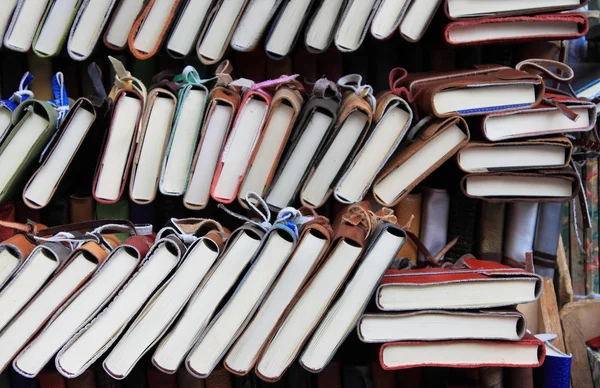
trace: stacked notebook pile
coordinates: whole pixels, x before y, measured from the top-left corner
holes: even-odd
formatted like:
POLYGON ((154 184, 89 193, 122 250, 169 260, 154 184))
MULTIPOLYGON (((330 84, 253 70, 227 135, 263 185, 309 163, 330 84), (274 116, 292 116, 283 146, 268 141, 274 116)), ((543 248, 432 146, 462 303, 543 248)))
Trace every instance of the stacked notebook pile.
POLYGON ((532 302, 540 297, 542 284, 541 278, 524 270, 512 268, 496 263, 478 260, 472 257, 464 257, 451 268, 431 268, 411 270, 388 270, 376 291, 375 298, 380 312, 364 314, 360 319, 357 330, 360 340, 370 343, 383 343, 379 355, 381 366, 387 370, 391 370, 427 366, 439 366, 469 368, 489 366, 520 367, 539 367, 544 361, 546 350, 542 341, 525 332, 527 327, 524 316, 513 307, 518 304, 532 302))
MULTIPOLYGON (((313 53, 324 52, 333 42, 341 52, 352 52, 360 47, 368 33, 378 40, 387 39, 398 31, 405 40, 415 43, 422 38, 443 0, 332 0, 326 1, 304 0, 163 0, 159 1, 127 0, 6 0, 0 14, 0 36, 6 48, 21 52, 32 50, 40 57, 58 56, 64 45, 71 59, 82 61, 89 57, 101 40, 108 49, 115 50, 129 49, 138 59, 147 59, 162 51, 174 58, 184 58, 194 51, 204 64, 214 64, 222 59, 229 47, 241 52, 252 51, 264 37, 266 55, 280 60, 292 52, 298 40, 303 40, 306 48, 313 53)), ((534 0, 525 2, 509 1, 445 0, 445 7, 448 18, 461 20, 449 24, 444 32, 449 43, 458 45, 530 40, 547 40, 570 39, 585 35, 588 28, 587 18, 581 14, 544 14, 532 16, 519 16, 574 9, 584 5, 584 0, 534 0)))

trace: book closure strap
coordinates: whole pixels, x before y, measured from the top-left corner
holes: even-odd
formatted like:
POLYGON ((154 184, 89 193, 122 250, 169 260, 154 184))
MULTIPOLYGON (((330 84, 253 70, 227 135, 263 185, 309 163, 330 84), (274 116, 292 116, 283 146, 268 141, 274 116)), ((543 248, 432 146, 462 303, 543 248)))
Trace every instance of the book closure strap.
POLYGON ((38 163, 41 163, 44 159, 47 153, 51 148, 56 138, 61 131, 59 129, 70 108, 68 94, 67 96, 63 72, 57 72, 52 79, 52 87, 54 99, 48 101, 57 112, 57 121, 55 130, 50 139, 39 156, 38 163))
POLYGON ((370 85, 362 83, 362 76, 359 74, 351 74, 340 78, 337 82, 338 86, 344 90, 348 90, 354 92, 358 96, 366 100, 370 105, 373 112, 376 108, 376 100, 373 94, 373 89, 370 85))
POLYGON ((391 93, 405 100, 410 106, 416 119, 418 120, 418 115, 417 117, 418 110, 415 105, 415 101, 417 97, 422 91, 424 89, 420 89, 413 95, 409 90, 409 89, 402 85, 402 83, 408 75, 408 71, 403 68, 398 67, 391 70, 388 77, 389 86, 391 93))
POLYGON ((26 100, 35 97, 32 91, 28 89, 34 77, 28 72, 26 72, 21 79, 18 90, 12 94, 10 98, 4 100, 0 100, 0 106, 7 107, 11 112, 16 109, 18 105, 26 100))
POLYGON ((338 86, 335 82, 331 81, 326 78, 322 78, 317 80, 313 87, 312 93, 314 97, 318 98, 329 99, 333 99, 338 101, 342 101, 342 94, 338 86))
POLYGON ((145 103, 147 96, 147 90, 144 84, 138 79, 132 76, 130 72, 126 70, 122 62, 111 56, 108 56, 109 60, 115 72, 115 78, 114 85, 109 95, 110 98, 114 100, 118 92, 122 90, 133 90, 139 93, 142 97, 145 103))

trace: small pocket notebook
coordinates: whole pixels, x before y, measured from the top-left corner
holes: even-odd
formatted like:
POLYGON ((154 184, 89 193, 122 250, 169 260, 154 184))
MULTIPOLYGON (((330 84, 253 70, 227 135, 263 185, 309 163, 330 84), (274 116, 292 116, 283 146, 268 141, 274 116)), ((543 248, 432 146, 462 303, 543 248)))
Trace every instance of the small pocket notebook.
POLYGON ((190 53, 198 39, 198 36, 209 14, 213 0, 182 0, 181 4, 171 28, 169 32, 165 47, 167 54, 174 58, 184 58, 190 53))
POLYGON ((380 5, 381 0, 349 0, 344 10, 334 38, 336 47, 342 52, 351 52, 357 50, 362 44, 369 28, 372 20, 380 5))
POLYGON ((133 273, 152 245, 155 239, 151 236, 134 236, 129 238, 111 252, 106 259, 98 268, 88 282, 63 304, 34 339, 19 354, 13 362, 14 369, 24 376, 32 378, 36 376, 57 352, 77 331, 88 323, 106 304, 110 302, 133 273))
POLYGON ((237 51, 246 52, 254 50, 258 44, 267 28, 268 24, 275 15, 284 0, 250 0, 246 9, 236 28, 231 41, 231 47, 237 51))
POLYGON ((155 199, 160 176, 161 162, 166 152, 168 141, 170 137, 173 120, 177 104, 177 98, 169 90, 162 88, 156 88, 151 90, 148 96, 145 110, 141 120, 137 141, 136 152, 134 157, 129 188, 129 196, 132 201, 139 204, 146 204, 151 202, 155 199))
POLYGON ((40 224, 30 225, 31 232, 19 232, 0 243, 0 291, 8 281, 14 276, 37 245, 37 242, 34 237, 35 235, 34 230, 45 228, 46 227, 40 224))
POLYGON ((302 289, 296 294, 283 318, 269 340, 256 363, 255 372, 262 380, 269 382, 275 382, 279 380, 297 357, 326 312, 335 299, 352 270, 357 264, 365 248, 365 243, 368 238, 369 229, 366 225, 371 225, 368 202, 364 201, 358 204, 348 206, 339 214, 334 223, 334 237, 330 248, 321 266, 302 289))
POLYGON ((331 0, 329 1, 319 2, 312 16, 308 22, 304 36, 304 42, 306 47, 309 52, 314 54, 323 52, 327 50, 333 41, 343 10, 347 0, 331 0))
POLYGON ((64 0, 53 2, 48 8, 44 17, 38 28, 32 44, 32 48, 35 54, 41 57, 49 57, 57 55, 61 50, 66 39, 72 23, 83 0, 64 0))
POLYGON ((569 168, 564 169, 517 172, 496 172, 469 174, 463 177, 461 181, 461 189, 466 196, 473 198, 485 199, 489 201, 504 202, 522 201, 527 202, 566 202, 579 194, 580 189, 575 172, 569 168))
POLYGON ((480 19, 467 21, 458 21, 450 23, 444 28, 444 37, 447 43, 454 46, 461 46, 491 44, 512 44, 524 42, 575 39, 586 35, 589 29, 587 16, 580 13, 569 13, 567 14, 548 14, 532 16, 518 16, 480 19))
POLYGON ((10 127, 0 147, 0 163, 3 167, 0 172, 0 202, 5 201, 22 181, 26 172, 49 142, 56 129, 58 114, 54 107, 48 103, 32 99, 29 99, 19 105, 12 114, 10 127))
POLYGON ((24 347, 42 327, 47 320, 78 290, 84 285, 93 273, 105 260, 112 249, 121 242, 113 235, 107 235, 101 236, 99 231, 96 235, 99 242, 82 239, 70 240, 83 243, 82 247, 74 249, 63 262, 58 261, 60 268, 52 278, 0 333, 0 341, 2 345, 0 353, 0 370, 4 370, 10 362, 24 347))
POLYGON ((530 14, 569 10, 579 8, 585 6, 589 0, 529 0, 525 2, 517 0, 486 1, 482 2, 478 0, 445 0, 445 11, 448 17, 455 20, 460 19, 471 19, 480 17, 515 16, 530 14))
POLYGON ((311 7, 315 0, 297 0, 295 1, 288 1, 283 4, 273 22, 270 30, 266 38, 265 49, 267 56, 276 59, 281 59, 288 55, 293 49, 303 27, 309 16, 311 7))
POLYGON ((537 367, 543 364, 546 354, 546 348, 543 342, 530 334, 526 334, 520 341, 512 342, 507 341, 463 340, 428 342, 395 342, 382 345, 379 355, 380 363, 384 370, 399 370, 408 368, 437 366, 438 367, 465 368, 496 367, 537 367))
POLYGON ((156 54, 172 22, 180 0, 164 0, 158 1, 154 0, 150 0, 136 20, 133 25, 128 38, 128 44, 132 53, 137 59, 144 60, 150 58, 156 54))
POLYGON ((573 145, 567 137, 550 138, 534 139, 521 141, 492 143, 478 141, 470 142, 457 153, 457 161, 460 168, 467 173, 490 172, 498 170, 529 170, 552 169, 567 167, 570 163, 573 145))
POLYGON ((377 306, 382 311, 400 311, 433 309, 462 310, 501 307, 533 302, 540 297, 542 289, 542 280, 540 276, 522 269, 512 268, 498 263, 479 260, 472 258, 466 257, 462 259, 463 267, 408 270, 388 270, 375 294, 377 306))
POLYGON ((218 0, 211 10, 208 16, 196 45, 196 51, 200 61, 206 65, 215 64, 221 60, 227 50, 234 32, 249 0, 218 0))
POLYGON ((26 52, 30 50, 35 34, 46 13, 47 8, 51 2, 50 0, 18 0, 10 24, 9 24, 4 37, 4 46, 12 50, 22 52, 26 52))
POLYGON ((362 315, 357 326, 358 337, 362 341, 368 343, 379 343, 403 341, 437 341, 474 339, 479 340, 519 341, 526 334, 526 321, 524 315, 514 309, 503 310, 497 309, 491 310, 452 311, 438 310, 427 310, 393 313, 370 313, 362 315))
POLYGON ((122 0, 117 5, 106 30, 104 34, 103 39, 105 46, 112 50, 123 50, 127 45, 130 32, 138 16, 144 8, 145 0, 122 0))
POLYGON ((406 146, 396 151, 395 155, 391 157, 374 181, 372 191, 376 201, 385 206, 395 206, 432 172, 449 159, 460 149, 468 143, 470 137, 467 125, 463 118, 457 117, 453 117, 445 119, 426 118, 416 125, 420 127, 414 130, 414 140, 406 146))
POLYGON ((187 66, 181 75, 177 76, 175 80, 182 83, 178 92, 176 109, 173 121, 171 133, 166 150, 162 159, 162 166, 159 185, 160 192, 165 195, 176 196, 182 195, 187 188, 195 149, 198 142, 209 94, 208 90, 197 71, 191 66, 187 66))
POLYGON ((238 200, 242 206, 248 207, 244 200, 247 193, 254 192, 263 196, 271 183, 282 155, 296 122, 300 115, 304 101, 303 94, 303 87, 298 82, 297 89, 287 88, 280 88, 273 97, 265 123, 263 131, 259 138, 252 154, 247 172, 237 196, 238 200))
POLYGON ((104 28, 117 1, 115 0, 84 0, 76 16, 70 31, 67 49, 70 57, 77 61, 82 61, 88 58, 94 50, 104 28))
POLYGON ((411 3, 411 0, 382 0, 381 3, 374 16, 370 28, 370 32, 373 37, 379 40, 387 39, 393 36, 403 19, 408 8, 411 3))
POLYGON ((587 100, 551 93, 546 93, 541 103, 534 108, 510 111, 502 113, 489 113, 482 118, 481 127, 483 136, 490 141, 499 141, 527 137, 575 132, 584 132, 589 131, 595 126, 597 118, 597 108, 595 104, 587 100), (570 117, 563 112, 563 107, 574 113, 574 117, 570 117))

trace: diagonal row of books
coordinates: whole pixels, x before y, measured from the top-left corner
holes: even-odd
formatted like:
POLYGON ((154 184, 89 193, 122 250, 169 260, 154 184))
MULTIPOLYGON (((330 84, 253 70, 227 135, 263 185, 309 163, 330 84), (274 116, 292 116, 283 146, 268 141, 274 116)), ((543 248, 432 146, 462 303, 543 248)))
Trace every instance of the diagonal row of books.
MULTIPOLYGON (((292 51, 305 26, 304 39, 306 47, 313 52, 321 52, 327 49, 333 41, 340 51, 348 52, 358 50, 368 31, 377 39, 388 39, 397 29, 406 40, 416 42, 424 35, 442 0, 363 0, 359 1, 331 0, 325 1, 303 0, 166 0, 146 2, 142 0, 60 0, 5 0, 0 11, 0 35, 6 48, 23 52, 32 50, 41 57, 58 55, 66 41, 68 54, 75 60, 82 61, 90 56, 101 37, 108 48, 119 50, 128 47, 137 58, 146 59, 156 54, 161 47, 172 57, 181 58, 189 54, 195 46, 198 57, 207 65, 221 61, 229 45, 239 51, 252 51, 259 43, 266 31, 266 54, 280 60, 292 51)), ((478 21, 457 22, 449 25, 446 33, 448 42, 455 44, 489 43, 494 41, 543 39, 548 40, 572 39, 584 35, 588 28, 587 18, 581 14, 563 15, 551 14, 531 17, 487 19, 484 24, 478 21)), ((578 8, 586 2, 581 0, 552 0, 550 4, 538 0, 525 2, 487 1, 482 5, 480 1, 466 0, 447 0, 445 5, 448 16, 452 18, 465 19, 490 15, 517 15, 578 8)))
POLYGON ((261 222, 249 221, 231 233, 215 221, 204 219, 174 219, 154 237, 150 235, 135 235, 139 231, 126 221, 90 222, 43 229, 42 225, 22 225, 23 231, 0 245, 0 310, 0 371, 12 364, 17 373, 30 377, 36 376, 48 362, 54 361, 58 371, 69 379, 80 375, 95 361, 104 358, 103 365, 108 374, 118 380, 127 376, 142 356, 157 345, 151 360, 160 371, 174 374, 182 363, 195 377, 207 377, 223 358, 226 369, 243 376, 253 370, 265 381, 277 381, 305 347, 302 358, 314 351, 321 369, 325 367, 361 315, 380 279, 405 242, 405 232, 394 224, 395 218, 389 208, 372 213, 367 202, 349 206, 339 214, 331 227, 327 219, 304 208, 300 211, 290 208, 281 211, 272 225, 270 214, 260 197, 253 196, 261 222), (134 235, 121 243, 112 233, 134 235))

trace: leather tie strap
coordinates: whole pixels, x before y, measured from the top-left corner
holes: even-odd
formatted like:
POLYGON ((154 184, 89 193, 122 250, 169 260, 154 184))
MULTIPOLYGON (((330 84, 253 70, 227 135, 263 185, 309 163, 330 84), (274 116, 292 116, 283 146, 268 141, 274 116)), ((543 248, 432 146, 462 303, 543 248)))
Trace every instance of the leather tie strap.
POLYGON ((17 231, 33 235, 37 235, 39 233, 35 224, 25 224, 0 220, 0 227, 2 227, 16 230, 17 231))
POLYGON ((232 75, 233 71, 233 67, 229 60, 225 60, 219 64, 215 72, 215 76, 217 77, 217 81, 216 86, 223 87, 227 87, 233 80, 232 75))
POLYGON ((19 104, 29 99, 35 97, 32 91, 28 89, 30 85, 34 78, 29 72, 26 72, 21 79, 18 90, 12 94, 10 98, 5 100, 0 100, 0 106, 3 106, 7 108, 11 111, 15 110, 19 104))
POLYGON ((405 232, 412 242, 416 245, 418 249, 422 254, 425 260, 418 263, 419 268, 432 267, 440 267, 448 265, 454 265, 451 263, 443 263, 442 258, 458 241, 458 237, 456 237, 449 242, 434 256, 431 253, 428 249, 420 240, 415 234, 405 229, 405 232))
POLYGON ((312 95, 318 98, 333 99, 339 101, 342 99, 342 94, 337 84, 325 78, 320 78, 322 79, 317 80, 313 87, 312 95))
POLYGON ((144 104, 147 97, 147 90, 144 84, 138 79, 132 76, 130 72, 126 70, 122 62, 111 56, 108 56, 109 60, 115 72, 115 80, 114 85, 110 93, 109 97, 114 100, 115 97, 119 91, 124 90, 134 90, 138 92, 142 96, 144 104))
POLYGON ((358 96, 366 100, 370 105, 372 110, 375 111, 376 107, 376 100, 373 94, 373 89, 370 85, 361 83, 363 80, 361 74, 350 74, 339 79, 337 83, 340 88, 349 90, 353 92, 358 96))
POLYGON ((415 117, 418 121, 418 115, 417 117, 418 110, 415 105, 415 101, 418 96, 424 89, 420 89, 413 95, 406 87, 401 85, 402 83, 408 75, 408 71, 403 68, 398 67, 391 70, 388 77, 390 91, 395 95, 405 100, 409 104, 415 115, 415 117))
POLYGON ((100 67, 93 61, 87 68, 88 75, 93 85, 95 91, 93 95, 88 96, 89 100, 91 101, 94 106, 98 107, 102 106, 107 97, 107 93, 102 81, 102 71, 100 67))

